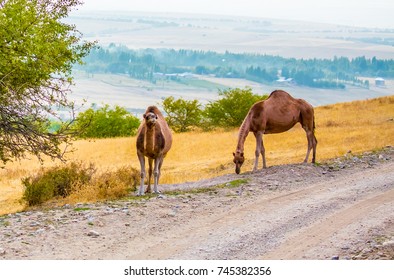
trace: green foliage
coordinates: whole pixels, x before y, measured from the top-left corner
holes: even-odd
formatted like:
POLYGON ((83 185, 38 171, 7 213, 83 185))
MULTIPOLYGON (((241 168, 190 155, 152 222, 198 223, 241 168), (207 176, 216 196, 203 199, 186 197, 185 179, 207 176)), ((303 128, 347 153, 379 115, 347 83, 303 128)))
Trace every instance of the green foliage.
POLYGON ((54 197, 66 197, 71 193, 74 185, 79 184, 83 185, 89 182, 95 170, 93 164, 86 167, 79 163, 70 163, 72 164, 55 167, 45 171, 43 170, 33 177, 22 178, 22 183, 25 187, 23 198, 28 204, 29 206, 38 205, 54 197))
POLYGON ((252 93, 252 88, 247 88, 243 89, 235 88, 236 89, 219 90, 219 95, 221 98, 213 102, 209 102, 203 110, 201 105, 197 100, 187 101, 181 98, 177 99, 171 96, 163 100, 163 109, 167 116, 166 119, 169 125, 173 128, 175 132, 184 132, 189 130, 193 127, 200 127, 206 131, 215 127, 235 127, 240 125, 244 119, 250 108, 255 102, 266 99, 267 95, 260 96, 252 93))
POLYGON ((61 119, 57 111, 61 108, 73 112, 74 104, 66 99, 73 81, 71 71, 73 66, 77 63, 82 63, 82 58, 87 55, 94 44, 82 41, 82 34, 77 31, 74 25, 67 24, 64 20, 73 8, 80 5, 83 1, 75 0, 2 0, 0 14, 0 112, 0 161, 5 162, 12 159, 21 158, 27 153, 35 155, 40 159, 42 154, 55 158, 63 158, 64 151, 59 148, 62 143, 69 143, 72 135, 68 125, 61 126, 56 132, 49 132, 41 128, 47 127, 48 117, 55 119, 61 119))
POLYGON ((76 207, 78 208, 74 208, 74 211, 78 212, 91 210, 91 208, 87 207, 76 207))
POLYGON ((262 96, 253 94, 251 88, 240 89, 239 87, 234 89, 230 89, 218 92, 222 98, 216 101, 208 103, 204 111, 205 116, 208 120, 208 121, 212 126, 227 127, 235 127, 241 125, 250 108, 255 102, 266 99, 268 96, 266 95, 262 96))
POLYGON ((107 103, 105 106, 97 110, 91 108, 79 114, 74 125, 75 130, 81 131, 80 137, 85 138, 105 138, 135 135, 140 124, 140 120, 131 114, 123 107, 115 106, 112 110, 107 103))
POLYGON ((172 97, 165 98, 162 103, 164 112, 166 113, 166 120, 169 126, 176 132, 184 132, 190 130, 191 127, 195 126, 199 126, 201 118, 202 111, 201 110, 201 105, 198 100, 194 100, 188 101, 181 98, 176 100, 172 97))

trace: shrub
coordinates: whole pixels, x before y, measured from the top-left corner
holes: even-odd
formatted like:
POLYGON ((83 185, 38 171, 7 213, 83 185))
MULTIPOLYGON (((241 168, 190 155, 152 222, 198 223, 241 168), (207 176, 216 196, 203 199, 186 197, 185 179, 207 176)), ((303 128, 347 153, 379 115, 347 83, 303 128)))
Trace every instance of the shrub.
POLYGON ((108 104, 103 107, 98 109, 91 108, 79 114, 74 125, 74 129, 80 132, 80 138, 105 138, 126 136, 135 135, 140 124, 140 120, 131 114, 123 107, 116 106, 111 110, 108 104))
POLYGON ((255 102, 266 99, 269 96, 265 95, 263 96, 257 95, 252 93, 252 89, 248 88, 242 89, 236 88, 234 89, 229 89, 224 91, 220 91, 219 94, 222 98, 216 101, 208 103, 204 111, 204 114, 207 120, 212 126, 217 127, 234 127, 238 126, 242 123, 250 108, 255 102))
POLYGON ((115 199, 123 197, 127 195, 131 191, 135 191, 138 183, 140 179, 140 173, 136 169, 129 167, 122 167, 114 171, 109 171, 105 172, 94 178, 92 185, 95 190, 97 200, 98 199, 115 199))
POLYGON ((54 167, 47 170, 42 170, 36 175, 32 177, 23 178, 22 183, 25 187, 23 198, 27 202, 29 206, 38 205, 54 197, 67 197, 72 191, 73 185, 78 183, 82 185, 89 182, 95 170, 94 166, 91 163, 87 168, 80 163, 74 162, 68 165, 54 167))
POLYGON ((23 198, 29 206, 39 205, 53 198, 68 197, 72 196, 76 200, 81 200, 90 201, 108 199, 116 199, 126 196, 130 191, 134 191, 140 179, 140 175, 138 171, 131 167, 122 167, 114 171, 107 171, 100 174, 96 174, 96 170, 92 164, 85 166, 80 163, 74 162, 64 166, 53 167, 47 170, 42 170, 35 176, 22 179, 22 183, 25 187, 23 198))
POLYGON ((23 178, 21 183, 25 186, 25 190, 23 195, 23 199, 27 202, 29 206, 32 206, 40 204, 52 198, 53 196, 54 190, 53 185, 49 184, 46 184, 42 182, 37 177, 33 178, 23 178))
POLYGON ((180 98, 176 100, 171 96, 164 99, 162 103, 164 112, 167 114, 166 119, 169 126, 176 132, 185 132, 189 130, 194 126, 198 126, 200 123, 202 111, 201 110, 201 103, 197 100, 190 100, 190 101, 180 98))

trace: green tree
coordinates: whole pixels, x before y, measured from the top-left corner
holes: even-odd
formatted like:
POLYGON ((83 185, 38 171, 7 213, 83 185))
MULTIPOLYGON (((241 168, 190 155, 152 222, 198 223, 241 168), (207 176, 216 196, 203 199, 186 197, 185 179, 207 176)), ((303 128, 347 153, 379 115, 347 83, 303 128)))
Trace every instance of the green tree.
POLYGON ((164 99, 162 103, 163 109, 166 114, 166 119, 169 126, 176 132, 184 132, 189 131, 191 127, 200 125, 201 115, 201 104, 196 100, 192 100, 188 101, 181 98, 176 100, 171 96, 164 99))
POLYGON ((4 163, 8 160, 21 158, 30 153, 35 155, 41 160, 43 155, 62 159, 65 150, 60 148, 61 143, 70 143, 72 133, 69 129, 70 122, 65 123, 55 132, 48 132, 49 119, 60 119, 59 110, 69 110, 72 119, 74 104, 67 99, 73 79, 71 72, 73 64, 82 63, 82 58, 86 56, 95 43, 85 42, 74 25, 68 24, 64 21, 71 10, 83 2, 78 0, 0 0, 0 133, 0 160, 4 163))
POLYGON ((85 138, 105 138, 135 135, 140 124, 139 119, 128 112, 125 108, 116 106, 112 110, 107 103, 105 106, 97 110, 91 108, 83 112, 79 113, 74 126, 75 130, 81 131, 80 137, 85 138))
POLYGON ((251 88, 239 89, 241 88, 235 88, 222 91, 219 91, 219 94, 222 98, 216 101, 208 103, 204 111, 204 114, 212 126, 229 127, 235 127, 240 125, 244 119, 250 108, 255 102, 266 99, 267 95, 262 96, 253 94, 251 88))

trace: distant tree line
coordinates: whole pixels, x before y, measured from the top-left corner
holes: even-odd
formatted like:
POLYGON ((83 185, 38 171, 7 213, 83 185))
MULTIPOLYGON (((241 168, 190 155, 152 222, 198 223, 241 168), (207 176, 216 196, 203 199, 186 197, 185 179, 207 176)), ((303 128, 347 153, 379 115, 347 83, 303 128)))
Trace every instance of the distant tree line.
POLYGON ((353 84, 368 87, 368 81, 358 80, 360 76, 394 78, 394 59, 387 59, 367 58, 363 56, 350 59, 346 57, 335 57, 331 59, 305 59, 285 58, 278 56, 243 53, 239 54, 227 52, 223 53, 208 51, 161 49, 151 49, 133 50, 121 45, 111 44, 107 47, 94 48, 85 59, 86 65, 76 67, 92 74, 99 73, 126 74, 133 78, 149 81, 155 83, 159 78, 176 79, 176 77, 165 75, 170 74, 190 73, 212 75, 217 77, 242 78, 263 83, 273 83, 281 77, 286 79, 286 81, 310 87, 329 88, 344 88, 346 84, 353 84))

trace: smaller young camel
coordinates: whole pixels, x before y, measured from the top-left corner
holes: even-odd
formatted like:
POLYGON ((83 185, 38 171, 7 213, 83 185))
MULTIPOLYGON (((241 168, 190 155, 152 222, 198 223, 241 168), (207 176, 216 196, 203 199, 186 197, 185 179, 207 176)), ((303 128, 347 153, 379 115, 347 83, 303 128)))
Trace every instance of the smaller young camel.
POLYGON ((317 140, 314 134, 315 126, 314 115, 314 111, 312 106, 304 100, 300 99, 295 99, 286 92, 281 90, 274 90, 266 100, 257 102, 252 106, 244 120, 239 130, 238 141, 235 153, 233 153, 234 158, 233 162, 236 164, 235 172, 239 175, 241 167, 244 162, 244 143, 249 132, 253 132, 256 139, 255 159, 253 171, 257 171, 259 154, 262 154, 263 168, 266 168, 265 148, 263 142, 263 134, 269 134, 285 132, 293 127, 296 123, 300 122, 302 127, 306 133, 308 144, 307 152, 304 162, 307 162, 311 150, 313 149, 312 163, 315 163, 317 140))
POLYGON ((138 195, 144 195, 145 164, 145 157, 147 157, 149 163, 148 184, 146 192, 151 192, 152 164, 154 160, 154 167, 153 171, 154 179, 154 193, 158 193, 158 184, 163 160, 167 153, 170 149, 172 144, 172 136, 171 131, 164 117, 156 106, 149 106, 143 116, 143 121, 138 129, 136 143, 137 153, 141 168, 141 181, 138 195))

